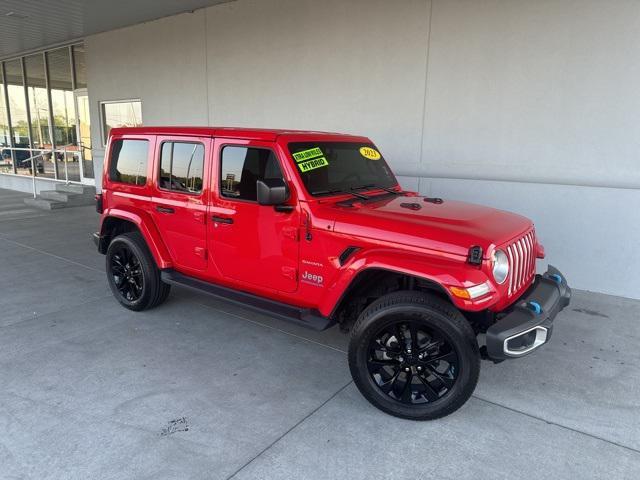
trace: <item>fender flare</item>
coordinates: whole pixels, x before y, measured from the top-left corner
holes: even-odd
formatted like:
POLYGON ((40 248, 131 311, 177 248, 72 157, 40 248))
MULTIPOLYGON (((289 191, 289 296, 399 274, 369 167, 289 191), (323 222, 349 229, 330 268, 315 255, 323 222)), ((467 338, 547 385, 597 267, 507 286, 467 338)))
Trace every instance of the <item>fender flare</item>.
POLYGON ((413 252, 388 250, 380 250, 361 251, 341 270, 327 290, 319 305, 319 310, 323 315, 332 316, 341 304, 345 296, 358 279, 361 274, 373 270, 381 270, 396 274, 406 275, 425 280, 439 287, 456 307, 462 310, 477 311, 485 309, 497 300, 493 289, 492 295, 483 298, 483 302, 476 302, 456 297, 452 295, 448 288, 452 286, 465 288, 488 281, 488 276, 480 269, 466 263, 466 259, 461 259, 456 256, 444 257, 413 252))
POLYGON ((174 267, 169 251, 164 242, 151 216, 147 212, 141 211, 132 212, 132 211, 113 208, 104 211, 100 228, 100 235, 104 236, 104 223, 110 218, 115 218, 127 221, 134 224, 138 229, 142 235, 150 251, 154 258, 159 269, 165 269, 174 267))

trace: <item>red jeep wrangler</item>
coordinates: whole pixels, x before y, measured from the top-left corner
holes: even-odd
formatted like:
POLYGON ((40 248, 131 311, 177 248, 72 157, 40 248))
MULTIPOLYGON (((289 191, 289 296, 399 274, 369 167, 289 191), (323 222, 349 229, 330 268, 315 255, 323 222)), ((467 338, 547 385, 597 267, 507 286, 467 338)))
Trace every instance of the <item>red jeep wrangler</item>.
POLYGON ((112 129, 107 148, 102 193, 96 197, 101 219, 95 238, 99 252, 106 255, 106 270, 110 286, 119 303, 132 310, 150 309, 166 299, 172 284, 190 287, 320 331, 336 324, 350 332, 349 365, 356 386, 373 405, 395 416, 421 420, 442 417, 461 407, 473 392, 478 379, 481 357, 497 361, 524 356, 549 341, 555 315, 570 303, 571 291, 564 277, 553 267, 536 276, 536 259, 545 256, 530 220, 512 213, 403 191, 377 147, 366 137, 327 133, 258 129, 145 127, 112 129))

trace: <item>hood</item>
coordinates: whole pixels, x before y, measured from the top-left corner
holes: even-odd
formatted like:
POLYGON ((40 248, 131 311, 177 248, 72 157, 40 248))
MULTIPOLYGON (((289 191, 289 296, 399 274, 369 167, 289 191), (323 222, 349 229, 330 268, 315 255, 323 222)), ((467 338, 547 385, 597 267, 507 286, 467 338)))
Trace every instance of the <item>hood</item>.
POLYGON ((425 196, 400 195, 392 197, 384 197, 380 200, 368 201, 351 201, 334 203, 326 206, 332 212, 325 212, 335 219, 334 232, 431 249, 466 256, 471 246, 480 245, 485 253, 494 245, 500 245, 525 232, 533 226, 532 222, 525 217, 505 211, 463 202, 444 200, 440 203, 425 200, 425 196))

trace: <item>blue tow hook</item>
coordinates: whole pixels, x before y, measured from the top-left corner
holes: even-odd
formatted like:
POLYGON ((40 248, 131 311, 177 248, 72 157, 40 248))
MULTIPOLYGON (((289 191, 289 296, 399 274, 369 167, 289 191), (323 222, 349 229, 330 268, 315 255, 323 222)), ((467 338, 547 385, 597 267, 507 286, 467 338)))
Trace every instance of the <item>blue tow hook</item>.
POLYGON ((551 274, 550 277, 551 278, 557 282, 555 283, 561 284, 562 282, 562 276, 558 274, 551 274))
POLYGON ((534 301, 529 301, 526 307, 533 311, 536 315, 540 315, 542 313, 542 309, 539 303, 538 303, 534 301))

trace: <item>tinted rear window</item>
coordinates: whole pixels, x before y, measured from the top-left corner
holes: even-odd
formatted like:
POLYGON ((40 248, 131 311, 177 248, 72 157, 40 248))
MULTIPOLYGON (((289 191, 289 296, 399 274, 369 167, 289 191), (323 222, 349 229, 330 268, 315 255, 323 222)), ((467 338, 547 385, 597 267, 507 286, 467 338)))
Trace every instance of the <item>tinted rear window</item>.
POLYGON ((162 146, 161 155, 160 188, 178 192, 196 194, 202 192, 203 182, 204 146, 199 143, 175 142, 165 142, 162 146))
POLYGON ((112 145, 109 174, 110 180, 117 182, 140 186, 146 184, 146 178, 148 155, 148 140, 139 140, 127 139, 125 140, 115 140, 112 145))

